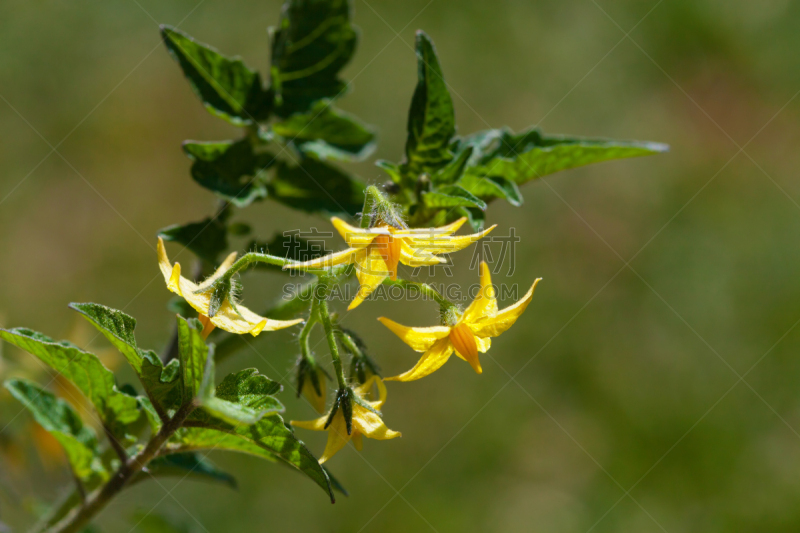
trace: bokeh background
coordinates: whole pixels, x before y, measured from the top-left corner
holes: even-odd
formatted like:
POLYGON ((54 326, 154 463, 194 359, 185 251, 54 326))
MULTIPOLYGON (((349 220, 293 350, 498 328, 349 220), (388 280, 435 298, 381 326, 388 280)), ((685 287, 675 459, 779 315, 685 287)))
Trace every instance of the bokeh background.
MULTIPOLYGON (((286 468, 240 455, 211 455, 241 481, 239 491, 189 481, 142 484, 120 496, 96 522, 102 532, 129 532, 133 514, 153 510, 198 531, 357 531, 650 532, 797 531, 800 527, 800 367, 800 181, 800 98, 800 4, 786 0, 542 0, 538 1, 354 0, 362 45, 345 74, 355 88, 339 105, 379 128, 380 144, 374 158, 401 158, 407 108, 415 83, 414 30, 421 27, 433 37, 454 96, 460 133, 507 125, 517 130, 538 123, 546 132, 659 141, 672 145, 669 154, 572 170, 523 186, 524 206, 492 203, 487 219, 520 234, 514 271, 495 275, 496 282, 528 285, 536 276, 545 278, 520 323, 493 343, 480 377, 458 359, 418 383, 390 385, 384 420, 404 437, 390 442, 367 441, 362 454, 347 447, 328 464, 351 493, 331 506, 316 486, 286 468)), ((69 301, 97 301, 137 316, 139 345, 159 349, 173 324, 155 259, 155 231, 169 224, 201 219, 213 210, 214 197, 191 181, 180 141, 227 139, 239 132, 204 111, 159 40, 157 23, 172 24, 263 71, 268 65, 267 27, 278 22, 278 0, 120 0, 106 1, 5 0, 0 7, 0 313, 5 326, 27 326, 61 338, 76 333, 69 301)), ((31 419, 14 405, 1 412, 6 453, 0 466, 0 520, 21 531, 31 523, 31 512, 71 483, 64 467, 41 461, 27 444, 15 450, 8 436, 29 433, 31 419)), ((419 325, 434 323, 436 306, 395 302, 365 304, 346 316, 344 324, 362 333, 387 374, 410 368, 416 355, 374 321, 379 314, 419 325)), ((285 377, 296 355, 292 331, 265 335, 220 371, 255 365, 273 378, 285 377)), ((264 201, 242 215, 263 238, 289 228, 327 227, 325 222, 264 201)), ((245 301, 256 310, 280 294, 280 275, 257 273, 245 277, 245 301)), ((453 282, 473 284, 478 274, 468 269, 470 252, 461 252, 453 282)), ((311 418, 311 408, 292 397, 286 377, 288 418, 311 418)), ((365 182, 383 180, 371 161, 350 166, 365 182)), ((3 355, 7 369, 27 357, 7 346, 3 355)), ((308 432, 300 436, 320 454, 325 436, 308 432)), ((89 349, 107 347, 83 331, 89 349)))

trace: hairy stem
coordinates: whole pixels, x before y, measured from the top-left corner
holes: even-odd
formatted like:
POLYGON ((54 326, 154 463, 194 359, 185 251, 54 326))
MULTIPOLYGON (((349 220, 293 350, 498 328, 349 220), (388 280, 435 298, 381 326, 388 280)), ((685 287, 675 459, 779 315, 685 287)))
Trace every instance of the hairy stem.
POLYGON ((346 389, 346 382, 335 334, 334 328, 331 320, 327 302, 327 290, 323 295, 315 295, 318 311, 319 319, 323 324, 331 355, 336 373, 339 389, 342 390, 346 389))
POLYGON ((143 450, 123 463, 108 482, 88 497, 80 506, 76 508, 50 530, 51 533, 76 533, 80 531, 122 490, 130 480, 144 468, 155 457, 175 431, 180 428, 186 418, 195 407, 193 403, 188 403, 181 407, 169 421, 163 425, 159 432, 152 437, 143 450))

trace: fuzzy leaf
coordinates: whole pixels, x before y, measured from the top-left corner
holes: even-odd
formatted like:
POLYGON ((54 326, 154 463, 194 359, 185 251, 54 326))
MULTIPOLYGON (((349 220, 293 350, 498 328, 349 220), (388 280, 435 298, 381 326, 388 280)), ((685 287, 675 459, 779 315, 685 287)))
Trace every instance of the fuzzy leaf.
POLYGON ((200 450, 205 449, 225 450, 250 454, 272 461, 280 461, 304 473, 328 493, 332 502, 334 500, 329 479, 317 460, 286 426, 280 415, 274 414, 265 417, 252 425, 231 425, 219 420, 213 420, 204 427, 189 427, 180 429, 169 442, 180 445, 182 449, 200 450))
POLYGON ((188 452, 168 455, 156 458, 147 465, 147 473, 142 473, 134 479, 133 483, 147 480, 151 475, 157 477, 176 477, 183 479, 190 476, 194 479, 220 483, 233 489, 237 488, 236 480, 232 475, 218 469, 214 464, 199 453, 188 452))
POLYGON ((275 97, 276 113, 285 118, 296 112, 305 113, 316 100, 337 97, 344 93, 347 85, 337 77, 339 72, 350 60, 357 44, 357 33, 350 23, 351 14, 349 0, 287 0, 283 6, 279 27, 272 29, 272 57, 271 82, 275 97))
POLYGON ((32 354, 73 383, 94 406, 104 424, 118 437, 126 437, 126 426, 136 421, 140 415, 136 399, 119 391, 115 385, 114 374, 103 365, 96 355, 86 352, 67 342, 57 342, 44 335, 25 328, 16 328, 9 330, 0 330, 0 338, 32 354))
POLYGON ((439 188, 433 191, 422 194, 423 203, 430 208, 447 208, 463 206, 477 208, 482 210, 486 209, 486 203, 462 187, 455 185, 447 185, 439 188))
POLYGON ((229 375, 215 388, 215 364, 213 355, 208 357, 206 362, 203 381, 198 398, 203 411, 196 411, 190 416, 189 420, 209 421, 209 415, 234 425, 243 424, 252 425, 266 415, 283 411, 285 407, 272 395, 282 390, 281 385, 260 374, 253 368, 240 371, 229 375))
POLYGON ((454 159, 450 148, 451 140, 455 133, 455 120, 453 103, 443 76, 433 43, 424 32, 418 30, 416 40, 416 52, 418 60, 418 82, 412 100, 408 118, 408 134, 405 151, 406 158, 402 166, 404 174, 413 179, 423 173, 433 173, 454 159))
POLYGON ((474 152, 466 171, 459 183, 475 194, 484 198, 503 195, 498 191, 490 192, 486 183, 478 184, 476 178, 502 178, 519 185, 540 177, 560 171, 599 162, 661 153, 668 150, 668 146, 658 143, 559 136, 545 136, 536 128, 517 134, 503 129, 480 132, 460 140, 457 148, 458 152, 472 146, 474 152))
POLYGON ((142 357, 137 347, 134 332, 136 325, 136 319, 120 311, 95 303, 72 303, 68 306, 82 315, 105 336, 114 347, 118 349, 137 373, 141 374, 142 357))
POLYGON ((204 370, 209 353, 209 349, 201 335, 203 327, 195 318, 190 321, 178 315, 177 320, 178 343, 181 375, 183 386, 183 402, 185 403, 198 396, 203 382, 204 370))
POLYGON ((161 25, 161 33, 165 44, 170 53, 178 62, 191 86, 209 112, 239 126, 248 125, 268 117, 272 101, 271 93, 263 88, 260 75, 246 66, 240 58, 230 58, 222 55, 212 47, 198 42, 186 34, 172 27, 161 25))
POLYGON ((68 403, 33 383, 25 380, 12 379, 5 383, 6 389, 32 413, 36 422, 52 435, 63 447, 70 465, 76 476, 83 481, 90 482, 107 479, 108 474, 99 458, 97 437, 92 429, 84 425, 80 417, 68 403))
POLYGON ((362 209, 365 185, 344 172, 317 160, 306 158, 297 166, 292 166, 287 163, 280 163, 275 176, 268 184, 269 196, 273 199, 293 208, 314 213, 330 214, 355 216, 362 209))
POLYGON ((177 242, 185 246, 201 259, 212 265, 216 265, 219 255, 228 248, 227 229, 224 219, 218 217, 208 217, 200 221, 186 224, 175 224, 159 230, 158 235, 165 240, 177 242))
POLYGON ((489 199, 496 197, 503 198, 515 206, 520 206, 523 200, 519 187, 516 183, 505 178, 497 176, 493 176, 481 177, 468 172, 459 180, 458 184, 477 197, 489 199))
POLYGON ((257 199, 262 198, 267 194, 263 182, 264 178, 263 174, 275 161, 275 157, 267 152, 256 153, 248 139, 244 139, 237 141, 227 141, 205 142, 185 141, 182 149, 194 162, 191 168, 191 175, 197 183, 238 207, 245 207, 257 199))
POLYGON ((326 100, 320 100, 307 113, 295 113, 282 121, 274 123, 272 127, 274 133, 282 137, 303 153, 313 155, 319 159, 362 160, 371 154, 375 147, 375 134, 373 130, 364 125, 354 117, 335 108, 326 100))

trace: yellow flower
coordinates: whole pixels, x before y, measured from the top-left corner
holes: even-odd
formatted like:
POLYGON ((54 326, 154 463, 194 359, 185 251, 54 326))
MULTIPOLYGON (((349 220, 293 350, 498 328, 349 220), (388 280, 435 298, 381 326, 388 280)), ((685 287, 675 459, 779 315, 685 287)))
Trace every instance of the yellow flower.
POLYGON ((158 244, 158 253, 159 265, 169 290, 183 297, 201 316, 201 320, 208 330, 208 322, 226 331, 237 334, 249 333, 256 337, 261 331, 271 331, 285 328, 300 323, 303 319, 284 321, 274 320, 262 317, 241 305, 232 306, 227 297, 213 318, 208 318, 210 301, 212 294, 211 290, 204 292, 196 292, 203 289, 210 288, 214 281, 224 274, 236 260, 236 252, 231 253, 223 262, 211 277, 199 284, 193 282, 181 276, 181 268, 179 263, 171 264, 166 253, 163 240, 159 237, 158 244))
POLYGON ((378 376, 373 376, 364 384, 352 390, 359 397, 352 400, 352 432, 348 435, 345 419, 342 408, 337 409, 330 424, 326 427, 330 414, 311 421, 291 421, 292 426, 319 431, 328 430, 328 440, 323 454, 319 461, 321 465, 340 450, 352 439, 354 445, 359 452, 362 448, 362 435, 372 439, 385 440, 400 437, 402 433, 388 429, 377 412, 382 407, 386 399, 387 393, 385 386, 378 376), (368 401, 364 399, 369 393, 373 385, 377 385, 379 396, 378 401, 368 401), (361 403, 369 405, 371 409, 364 407, 361 403))
POLYGON ((347 309, 353 309, 366 299, 387 277, 396 280, 398 262, 413 267, 434 265, 447 261, 440 254, 458 251, 483 237, 493 230, 495 225, 479 233, 462 236, 452 236, 466 221, 464 217, 448 225, 436 228, 398 229, 387 224, 367 229, 352 226, 334 216, 331 221, 350 248, 310 261, 285 265, 284 269, 295 268, 306 269, 331 267, 336 265, 356 263, 357 269, 356 274, 360 284, 358 293, 347 309))
POLYGON ((537 279, 525 296, 514 304, 498 312, 495 292, 492 285, 488 265, 483 261, 480 266, 481 291, 453 326, 415 327, 406 327, 383 317, 378 319, 413 349, 424 354, 412 369, 400 375, 388 378, 385 380, 412 381, 427 376, 441 367, 455 351, 456 355, 468 362, 478 374, 482 372, 478 354, 487 352, 491 345, 491 337, 496 337, 511 327, 530 303, 535 288, 541 278, 537 279))

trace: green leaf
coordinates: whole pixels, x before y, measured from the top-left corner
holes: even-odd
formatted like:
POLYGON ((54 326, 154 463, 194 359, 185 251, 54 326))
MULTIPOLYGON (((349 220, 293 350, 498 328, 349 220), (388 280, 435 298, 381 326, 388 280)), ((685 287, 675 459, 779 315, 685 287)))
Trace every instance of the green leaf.
POLYGON ((262 198, 267 194, 264 185, 264 171, 275 163, 275 158, 271 153, 260 151, 257 154, 248 138, 237 141, 227 141, 205 142, 185 141, 182 149, 194 162, 191 168, 191 175, 197 183, 238 207, 245 207, 257 199, 262 198))
POLYGON ((498 191, 492 193, 485 189, 486 183, 478 185, 474 179, 484 177, 505 179, 519 185, 540 177, 560 171, 585 165, 611 160, 650 155, 667 151, 669 147, 659 143, 558 136, 545 136, 536 128, 517 134, 505 129, 480 132, 459 141, 457 151, 473 147, 474 153, 466 171, 459 183, 480 197, 502 196, 498 191))
POLYGON ((408 136, 406 144, 406 159, 402 165, 404 174, 415 180, 422 173, 432 173, 450 162, 454 158, 450 148, 451 140, 455 133, 455 119, 453 103, 443 76, 433 43, 424 32, 418 30, 416 40, 416 52, 418 60, 418 82, 412 100, 408 118, 408 136))
POLYGON ((312 213, 355 216, 361 209, 364 199, 364 184, 338 169, 311 158, 306 158, 297 167, 281 161, 274 177, 268 184, 269 194, 271 198, 290 207, 312 213))
POLYGON ((13 396, 25 406, 32 414, 37 423, 54 436, 64 449, 71 467, 77 478, 83 481, 105 480, 109 477, 99 458, 97 437, 92 429, 84 425, 80 417, 68 403, 33 383, 25 380, 13 379, 5 382, 5 386, 13 396))
POLYGON ((475 232, 483 231, 485 224, 485 211, 477 208, 457 207, 450 214, 449 221, 453 221, 461 217, 467 217, 470 225, 475 232))
POLYGON ((354 117, 335 108, 326 100, 320 100, 307 112, 293 114, 282 121, 273 123, 272 128, 274 133, 282 137, 303 153, 313 155, 319 159, 362 160, 370 155, 375 147, 375 133, 354 117))
POLYGON ((136 524, 133 530, 139 533, 190 533, 191 529, 186 524, 173 521, 154 513, 150 512, 147 513, 141 512, 134 515, 132 522, 136 524))
POLYGON ((270 460, 278 460, 304 473, 328 493, 332 501, 334 501, 329 478, 317 460, 286 426, 280 415, 274 414, 265 417, 252 425, 231 425, 222 421, 212 420, 210 425, 203 427, 188 427, 180 429, 169 442, 180 445, 180 449, 188 450, 215 449, 246 453, 270 460))
POLYGON ((32 354, 73 383, 94 406, 103 422, 116 437, 126 437, 126 426, 136 421, 140 415, 136 399, 119 391, 115 385, 114 374, 103 365, 96 355, 84 351, 69 343, 56 341, 44 335, 25 328, 17 328, 9 330, 0 330, 0 338, 32 354))
POLYGON ((183 403, 188 402, 197 397, 200 392, 203 381, 204 370, 209 353, 209 349, 201 335, 203 327, 195 318, 190 321, 178 315, 177 320, 178 343, 181 375, 183 386, 183 403))
POLYGON ((389 176, 392 182, 397 184, 401 184, 403 180, 402 173, 400 167, 396 164, 392 162, 385 160, 377 160, 374 164, 386 172, 389 176))
POLYGON ((458 156, 445 166, 440 169, 431 176, 431 182, 436 185, 449 185, 455 183, 462 175, 472 154, 472 147, 468 147, 457 155, 458 156))
POLYGON ((144 351, 141 379, 153 407, 160 419, 165 418, 170 412, 179 408, 183 401, 183 384, 179 359, 173 359, 165 367, 156 353, 151 351, 144 351))
POLYGON ((325 98, 335 98, 344 93, 347 85, 338 78, 338 73, 351 59, 357 43, 357 33, 350 23, 351 14, 349 0, 288 0, 284 3, 279 28, 272 28, 272 59, 271 76, 272 88, 275 94, 276 113, 285 118, 296 112, 306 112, 315 101, 325 98))
POLYGON ((72 303, 68 306, 82 315, 105 336, 110 343, 120 351, 137 373, 141 374, 142 356, 137 346, 134 333, 136 325, 136 319, 120 311, 95 303, 72 303))
POLYGON ((462 187, 457 185, 449 185, 438 188, 434 191, 422 193, 422 200, 426 207, 433 208, 447 208, 463 206, 464 207, 474 207, 482 210, 486 209, 486 203, 462 187))
POLYGON ((212 47, 198 42, 186 34, 172 27, 161 25, 161 33, 165 44, 170 53, 178 62, 191 86, 209 112, 224 119, 237 126, 249 125, 268 117, 272 103, 271 93, 263 88, 260 75, 246 66, 240 58, 230 58, 222 55, 212 47))
POLYGON ((201 221, 184 224, 175 224, 159 230, 158 235, 165 240, 177 242, 187 247, 201 259, 212 265, 216 265, 220 254, 226 250, 228 246, 226 221, 219 216, 205 218, 201 221))
POLYGON ((482 177, 468 173, 459 180, 458 184, 471 193, 476 196, 489 199, 497 197, 506 199, 510 203, 515 206, 520 206, 523 200, 519 187, 516 183, 505 178, 497 176, 487 177, 482 177))
POLYGON ((157 458, 147 464, 147 473, 142 473, 134 479, 133 483, 149 480, 151 475, 157 477, 177 477, 181 479, 188 477, 223 484, 233 489, 237 488, 236 480, 232 475, 220 470, 210 461, 205 458, 202 454, 193 452, 166 455, 157 458))
POLYGON ((198 397, 199 403, 204 411, 196 411, 188 419, 193 420, 208 421, 206 414, 234 425, 243 424, 251 425, 255 423, 266 415, 283 411, 283 405, 272 395, 282 390, 281 385, 260 374, 253 368, 240 371, 229 375, 215 388, 215 364, 213 355, 208 357, 205 367, 203 382, 198 397))

